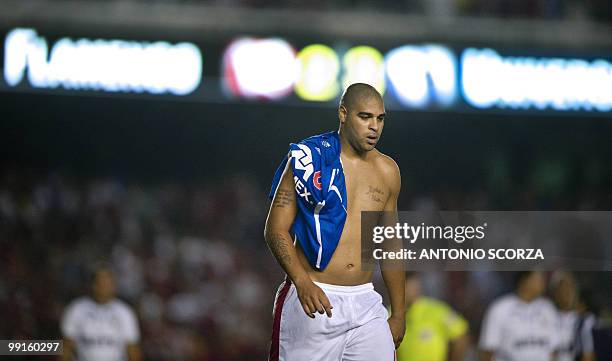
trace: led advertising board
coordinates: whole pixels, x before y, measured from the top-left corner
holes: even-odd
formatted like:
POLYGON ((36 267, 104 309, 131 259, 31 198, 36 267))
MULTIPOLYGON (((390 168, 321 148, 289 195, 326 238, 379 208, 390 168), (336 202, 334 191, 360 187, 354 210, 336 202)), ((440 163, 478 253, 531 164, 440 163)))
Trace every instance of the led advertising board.
POLYGON ((50 41, 34 28, 16 28, 9 31, 4 38, 3 71, 3 90, 29 89, 76 92, 83 91, 120 94, 125 93, 187 97, 191 100, 288 102, 292 104, 335 103, 347 85, 354 82, 365 82, 372 85, 399 109, 482 110, 490 109, 546 111, 568 111, 609 112, 612 108, 612 62, 606 58, 505 55, 504 49, 463 47, 441 44, 406 44, 380 49, 371 45, 355 44, 341 47, 323 43, 304 44, 300 47, 281 37, 237 37, 218 47, 187 41, 171 42, 159 40, 149 41, 62 37, 50 41))

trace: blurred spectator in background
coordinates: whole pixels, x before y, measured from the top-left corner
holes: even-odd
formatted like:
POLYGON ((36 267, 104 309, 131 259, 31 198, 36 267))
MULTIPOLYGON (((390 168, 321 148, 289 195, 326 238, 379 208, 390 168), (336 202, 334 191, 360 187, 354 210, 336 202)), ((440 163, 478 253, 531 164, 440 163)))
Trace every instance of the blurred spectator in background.
POLYGON ((554 305, 549 301, 541 297, 545 290, 545 279, 543 273, 538 271, 517 272, 515 279, 515 292, 501 297, 492 303, 486 313, 480 338, 481 360, 486 361, 547 361, 553 359, 558 347, 558 316, 554 305))
POLYGON ((120 361, 124 360, 135 361, 141 361, 141 352, 138 344, 140 340, 140 333, 136 315, 128 305, 115 297, 115 283, 109 267, 104 265, 100 265, 93 271, 91 286, 91 296, 85 296, 77 299, 69 305, 61 321, 61 327, 64 338, 64 346, 61 360, 114 361, 120 361))
POLYGON ((419 274, 414 272, 408 272, 406 276, 406 292, 405 297, 407 305, 406 318, 406 332, 402 343, 397 352, 397 361, 462 361, 469 343, 468 334, 468 322, 445 303, 422 295, 422 288, 419 274))
POLYGON ((557 271, 551 278, 550 286, 553 299, 559 311, 559 339, 560 345, 556 361, 595 361, 593 334, 593 330, 596 320, 593 314, 584 309, 578 310, 578 300, 577 281, 571 273, 563 271, 557 271))

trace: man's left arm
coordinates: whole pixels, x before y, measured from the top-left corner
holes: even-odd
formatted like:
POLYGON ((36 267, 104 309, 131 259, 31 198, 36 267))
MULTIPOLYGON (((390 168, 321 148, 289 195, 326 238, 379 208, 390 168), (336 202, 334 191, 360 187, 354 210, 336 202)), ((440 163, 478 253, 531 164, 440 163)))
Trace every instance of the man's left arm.
POLYGON ((469 325, 466 319, 461 315, 457 313, 449 307, 445 307, 442 316, 442 324, 445 332, 449 339, 449 344, 448 361, 459 361, 463 360, 469 345, 469 334, 468 336, 469 325))
POLYGON ((140 330, 137 317, 135 313, 129 308, 125 310, 125 324, 126 350, 127 355, 129 361, 141 361, 143 358, 142 352, 139 344, 140 340, 140 330))
MULTIPOLYGON (((386 287, 388 291, 391 305, 391 315, 388 320, 396 348, 398 348, 404 336, 405 330, 405 270, 404 272, 402 261, 397 260, 392 264, 387 263, 385 267, 381 267, 382 276, 386 287)), ((401 185, 401 181, 399 169, 393 161, 392 169, 388 174, 390 192, 385 205, 382 223, 386 226, 395 226, 398 220, 397 211, 397 202, 401 185)), ((401 247, 401 240, 395 239, 391 240, 386 240, 387 245, 399 250, 401 247)))
POLYGON ((127 345, 127 350, 128 360, 131 361, 141 361, 142 359, 142 352, 139 345, 137 344, 131 344, 127 345))

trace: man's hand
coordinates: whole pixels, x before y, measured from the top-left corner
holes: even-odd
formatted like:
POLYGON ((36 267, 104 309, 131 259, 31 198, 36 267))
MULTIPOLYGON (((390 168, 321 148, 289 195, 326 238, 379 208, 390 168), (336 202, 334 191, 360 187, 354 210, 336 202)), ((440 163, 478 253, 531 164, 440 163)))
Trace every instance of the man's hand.
POLYGON ((328 317, 332 317, 332 306, 323 290, 315 284, 309 279, 305 279, 305 280, 297 282, 295 284, 299 299, 305 313, 311 318, 315 317, 314 313, 318 312, 321 314, 326 313, 328 317))
POLYGON ((388 322, 392 335, 396 350, 399 347, 404 337, 406 324, 404 317, 395 317, 391 316, 388 320, 388 322))

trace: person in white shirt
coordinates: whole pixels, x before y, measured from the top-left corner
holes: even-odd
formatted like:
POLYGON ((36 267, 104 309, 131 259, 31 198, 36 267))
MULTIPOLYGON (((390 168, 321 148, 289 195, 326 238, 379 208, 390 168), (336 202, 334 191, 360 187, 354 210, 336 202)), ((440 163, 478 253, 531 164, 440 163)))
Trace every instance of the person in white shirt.
POLYGON ((551 278, 550 287, 553 299, 558 309, 560 324, 559 330, 560 346, 556 361, 595 361, 593 333, 593 328, 596 322, 594 315, 589 312, 578 312, 578 299, 577 284, 575 279, 571 273, 563 271, 556 271, 551 278))
POLYGON ((515 292, 501 297, 493 302, 487 311, 483 323, 479 345, 482 361, 550 361, 554 359, 558 345, 557 329, 558 325, 558 316, 554 305, 549 301, 541 297, 545 289, 545 282, 544 275, 536 270, 526 272, 518 272, 515 281, 515 292))
POLYGON ((66 309, 61 321, 61 329, 64 339, 62 361, 74 360, 83 361, 140 361, 142 357, 139 346, 140 334, 137 318, 131 308, 124 302, 115 297, 115 283, 110 269, 105 266, 99 266, 93 273, 91 295, 76 299, 66 309))

